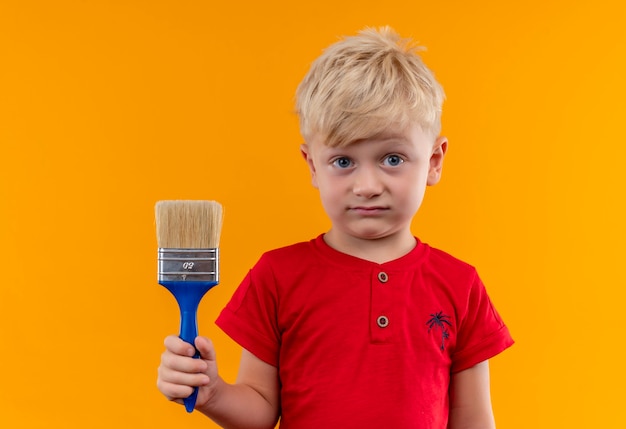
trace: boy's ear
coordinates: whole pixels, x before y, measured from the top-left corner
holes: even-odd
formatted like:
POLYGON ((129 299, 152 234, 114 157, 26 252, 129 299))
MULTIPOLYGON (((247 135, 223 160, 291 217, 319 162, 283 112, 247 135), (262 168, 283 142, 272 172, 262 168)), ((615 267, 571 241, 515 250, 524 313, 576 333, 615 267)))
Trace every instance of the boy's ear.
POLYGON ((302 144, 300 147, 301 153, 306 162, 310 172, 312 181, 313 188, 318 188, 316 177, 316 171, 314 163, 311 154, 309 146, 306 144, 302 144))
POLYGON ((427 185, 432 186, 438 183, 441 177, 442 170, 444 157, 446 153, 448 146, 448 141, 446 137, 440 135, 437 139, 434 145, 430 160, 429 171, 427 181, 427 185))

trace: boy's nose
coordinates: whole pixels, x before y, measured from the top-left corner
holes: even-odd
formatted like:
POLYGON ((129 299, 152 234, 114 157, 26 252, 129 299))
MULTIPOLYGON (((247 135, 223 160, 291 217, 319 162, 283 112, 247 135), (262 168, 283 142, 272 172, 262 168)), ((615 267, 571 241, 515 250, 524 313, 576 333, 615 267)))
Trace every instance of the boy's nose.
POLYGON ((353 191, 355 195, 367 198, 371 198, 381 194, 384 188, 382 182, 376 173, 376 172, 371 169, 364 169, 355 175, 355 180, 353 186, 353 191))

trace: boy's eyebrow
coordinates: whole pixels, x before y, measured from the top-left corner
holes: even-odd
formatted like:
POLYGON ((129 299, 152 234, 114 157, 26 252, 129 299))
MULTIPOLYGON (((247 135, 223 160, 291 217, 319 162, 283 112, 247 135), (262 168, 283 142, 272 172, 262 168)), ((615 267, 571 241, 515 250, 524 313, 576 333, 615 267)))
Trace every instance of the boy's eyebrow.
POLYGON ((409 139, 404 134, 400 133, 383 133, 385 134, 380 134, 357 140, 353 142, 348 145, 349 146, 360 143, 361 142, 370 140, 374 140, 382 142, 386 142, 390 141, 395 143, 406 144, 409 139))

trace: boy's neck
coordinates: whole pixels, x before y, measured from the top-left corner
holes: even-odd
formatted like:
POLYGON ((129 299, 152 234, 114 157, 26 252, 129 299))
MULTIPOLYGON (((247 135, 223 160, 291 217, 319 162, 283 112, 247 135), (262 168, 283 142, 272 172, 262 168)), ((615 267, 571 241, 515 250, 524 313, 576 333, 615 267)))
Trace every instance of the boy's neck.
POLYGON ((338 234, 332 229, 324 235, 324 240, 329 246, 338 251, 358 258, 381 264, 397 259, 407 254, 414 249, 417 243, 416 239, 410 232, 398 233, 386 237, 375 239, 366 239, 338 234))

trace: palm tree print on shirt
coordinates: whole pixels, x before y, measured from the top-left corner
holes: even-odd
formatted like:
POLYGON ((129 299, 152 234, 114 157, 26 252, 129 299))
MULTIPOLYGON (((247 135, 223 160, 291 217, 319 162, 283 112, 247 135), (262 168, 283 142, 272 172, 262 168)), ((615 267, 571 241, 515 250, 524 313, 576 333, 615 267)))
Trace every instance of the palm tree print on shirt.
POLYGON ((445 350, 445 341, 450 338, 450 333, 446 326, 450 327, 452 326, 449 320, 450 317, 446 315, 441 312, 430 314, 430 318, 427 323, 429 333, 434 328, 438 329, 441 334, 441 338, 440 349, 441 351, 445 350))

